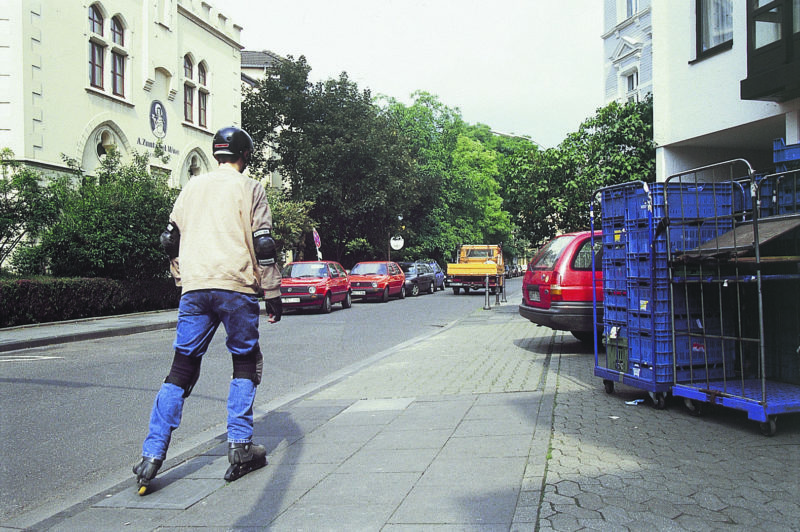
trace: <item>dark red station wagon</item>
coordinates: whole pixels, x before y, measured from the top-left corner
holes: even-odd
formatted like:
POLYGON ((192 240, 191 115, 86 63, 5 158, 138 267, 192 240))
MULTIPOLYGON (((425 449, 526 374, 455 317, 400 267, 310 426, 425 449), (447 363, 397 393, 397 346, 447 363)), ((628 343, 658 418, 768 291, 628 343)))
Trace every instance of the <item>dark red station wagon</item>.
MULTIPOLYGON (((594 323, 593 316, 591 231, 584 231, 557 236, 539 250, 529 264, 523 280, 522 302, 519 306, 519 314, 534 323, 555 329, 569 331, 581 342, 592 343, 595 335, 602 330, 602 325, 598 326, 594 323)), ((594 289, 598 304, 597 323, 602 324, 602 256, 602 232, 597 230, 594 234, 595 264, 595 278, 594 289)))

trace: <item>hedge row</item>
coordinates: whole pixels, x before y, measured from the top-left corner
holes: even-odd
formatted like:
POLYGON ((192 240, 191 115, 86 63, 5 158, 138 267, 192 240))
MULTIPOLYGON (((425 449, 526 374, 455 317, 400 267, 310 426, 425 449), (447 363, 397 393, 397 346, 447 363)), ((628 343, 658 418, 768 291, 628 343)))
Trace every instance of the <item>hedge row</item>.
POLYGON ((180 290, 171 278, 146 281, 121 281, 102 278, 56 278, 36 280, 22 279, 0 280, 0 327, 4 327, 113 315, 173 308, 177 308, 180 296, 180 290))

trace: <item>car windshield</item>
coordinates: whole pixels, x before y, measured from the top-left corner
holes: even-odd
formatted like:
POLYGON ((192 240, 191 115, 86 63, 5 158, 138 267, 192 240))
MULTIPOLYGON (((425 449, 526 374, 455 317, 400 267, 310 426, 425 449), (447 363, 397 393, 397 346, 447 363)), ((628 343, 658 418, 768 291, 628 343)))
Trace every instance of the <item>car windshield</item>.
POLYGON ((357 263, 351 270, 351 275, 387 275, 387 268, 386 264, 382 263, 357 263))
POLYGON ((294 263, 286 266, 282 273, 282 277, 293 278, 312 278, 327 277, 327 269, 324 263, 294 263))
POLYGON ((416 273, 416 266, 413 264, 402 264, 400 265, 404 273, 411 274, 412 274, 416 273))
POLYGON ((539 251, 530 264, 531 269, 552 269, 566 247, 574 240, 575 236, 562 236, 552 240, 539 251))

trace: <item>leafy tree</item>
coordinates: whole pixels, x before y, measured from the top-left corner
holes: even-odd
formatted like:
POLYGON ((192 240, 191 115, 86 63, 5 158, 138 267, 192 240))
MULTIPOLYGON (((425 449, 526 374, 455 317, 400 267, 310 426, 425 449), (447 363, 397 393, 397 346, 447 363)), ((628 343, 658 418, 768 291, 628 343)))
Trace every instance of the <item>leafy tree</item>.
POLYGON ((53 193, 53 189, 42 184, 43 178, 39 172, 29 167, 21 165, 15 161, 13 152, 6 147, 0 153, 0 264, 10 257, 19 244, 27 239, 34 238, 45 228, 54 221, 58 211, 56 199, 53 193))
MULTIPOLYGON (((298 61, 288 60, 279 64, 254 90, 247 91, 243 108, 243 123, 246 129, 253 129, 257 152, 271 147, 274 159, 264 161, 264 168, 278 169, 291 185, 292 200, 311 202, 310 216, 316 221, 323 241, 322 252, 340 261, 347 255, 357 252, 373 257, 385 249, 389 234, 395 229, 397 214, 408 212, 419 196, 418 185, 411 173, 411 161, 408 157, 405 140, 373 103, 369 91, 363 91, 343 73, 337 78, 310 85, 306 78, 310 69, 302 56, 298 61)), ((306 250, 314 251, 310 241, 306 250)))
MULTIPOLYGON (((118 152, 111 151, 106 155, 95 177, 82 174, 75 163, 69 161, 78 179, 59 180, 58 192, 61 209, 58 221, 41 233, 39 243, 27 250, 14 263, 31 268, 33 263, 29 260, 32 255, 44 261, 49 271, 56 276, 106 277, 117 279, 144 279, 162 277, 168 273, 167 259, 160 247, 158 236, 166 225, 177 191, 168 188, 165 176, 149 172, 149 154, 134 153, 130 164, 122 165, 118 152)), ((42 273, 34 270, 24 273, 42 273)))
POLYGON ((596 115, 583 123, 577 132, 570 134, 559 146, 562 156, 562 166, 565 177, 563 186, 565 206, 561 213, 560 225, 566 230, 578 230, 589 226, 588 205, 597 189, 611 185, 637 180, 655 182, 655 144, 653 140, 653 97, 649 95, 641 101, 623 103, 613 102, 597 110, 596 115))
POLYGON ((266 191, 273 218, 273 225, 272 234, 280 251, 303 252, 306 235, 311 233, 315 223, 308 214, 312 206, 310 201, 292 201, 286 191, 267 187, 266 191))
POLYGON ((589 229, 589 204, 598 188, 635 180, 650 182, 655 181, 655 145, 653 139, 652 96, 641 101, 622 104, 613 102, 597 110, 595 116, 588 119, 556 148, 545 150, 522 150, 510 157, 505 187, 506 207, 518 221, 522 235, 536 244, 560 232, 589 229))

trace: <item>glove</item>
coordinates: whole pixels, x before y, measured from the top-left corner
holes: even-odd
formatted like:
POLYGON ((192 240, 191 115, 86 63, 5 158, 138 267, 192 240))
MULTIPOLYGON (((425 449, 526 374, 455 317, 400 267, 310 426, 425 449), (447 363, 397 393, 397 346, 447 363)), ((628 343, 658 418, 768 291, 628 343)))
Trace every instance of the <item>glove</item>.
POLYGON ((280 321, 282 314, 282 302, 280 297, 273 297, 275 298, 266 299, 265 304, 268 316, 268 321, 271 323, 276 323, 280 321))

